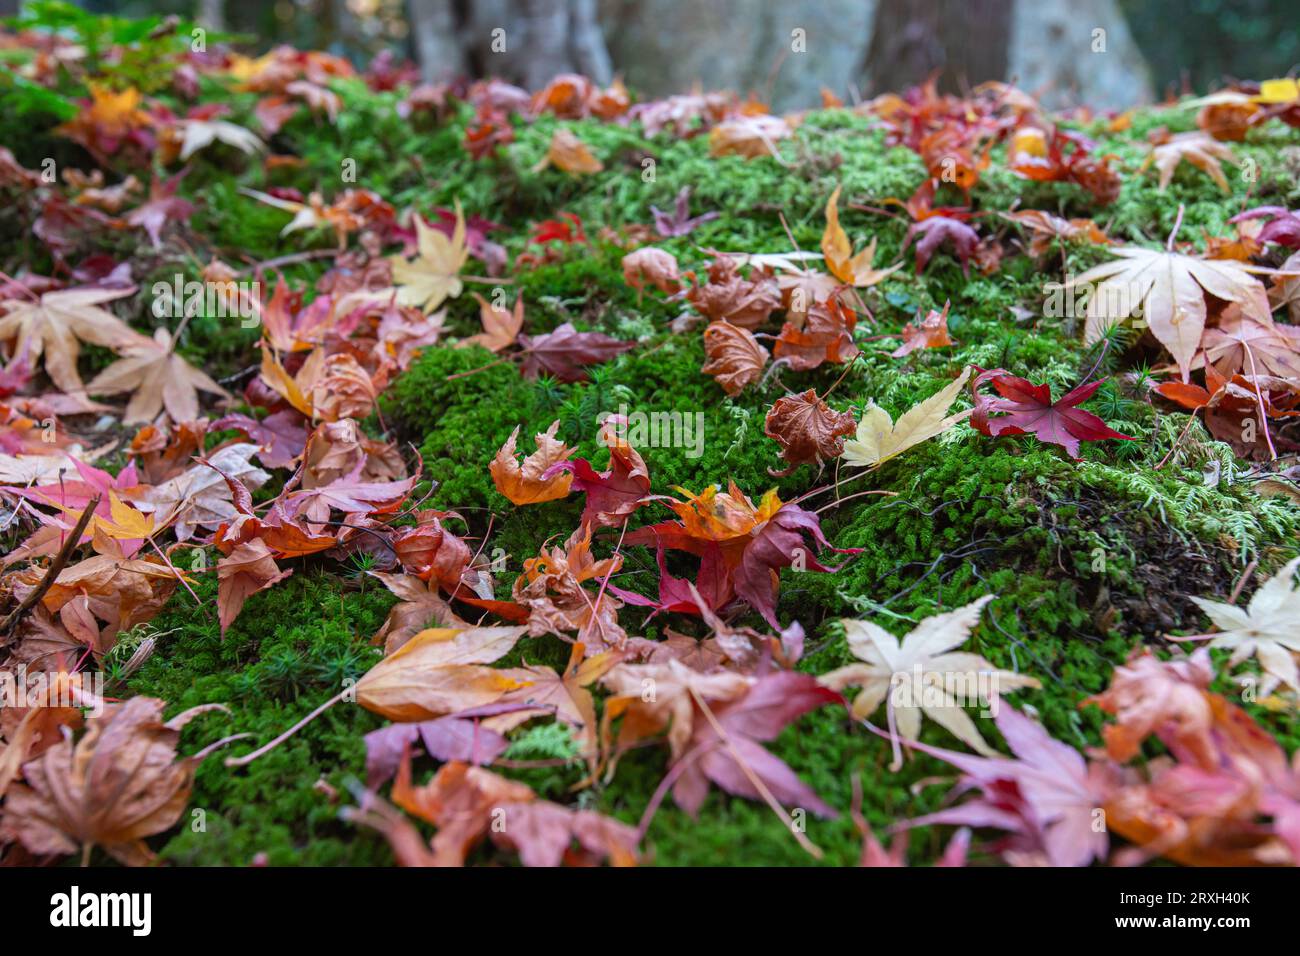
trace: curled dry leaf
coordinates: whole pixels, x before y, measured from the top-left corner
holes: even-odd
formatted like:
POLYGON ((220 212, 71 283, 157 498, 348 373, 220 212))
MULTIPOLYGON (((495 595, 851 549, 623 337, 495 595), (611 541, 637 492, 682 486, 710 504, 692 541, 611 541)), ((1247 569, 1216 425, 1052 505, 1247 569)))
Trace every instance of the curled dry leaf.
POLYGON ((780 398, 767 413, 764 433, 779 443, 782 456, 792 468, 804 463, 817 463, 837 457, 843 452, 845 436, 854 432, 856 424, 851 413, 834 411, 817 395, 815 390, 810 389, 802 394, 780 398))
POLYGON ((573 476, 565 471, 553 471, 553 466, 569 458, 574 450, 554 437, 560 423, 557 419, 545 432, 534 435, 537 450, 524 459, 522 468, 516 459, 516 444, 520 428, 516 427, 490 464, 489 469, 497 490, 516 505, 534 504, 564 498, 569 494, 573 476))
POLYGON ((546 154, 533 168, 533 172, 538 172, 552 165, 563 171, 572 175, 594 174, 604 170, 604 164, 592 154, 588 146, 571 131, 564 127, 559 127, 554 132, 546 154))
POLYGON ((949 335, 947 321, 950 302, 946 301, 941 313, 931 309, 920 323, 910 323, 902 329, 903 344, 891 353, 891 357, 901 358, 918 349, 940 348, 956 344, 949 335))
POLYGON ((24 783, 13 783, 6 799, 2 832, 37 855, 82 853, 84 861, 96 845, 126 865, 144 865, 155 859, 144 839, 174 826, 187 805, 195 770, 207 751, 177 761, 176 750, 182 727, 195 716, 220 705, 206 705, 183 712, 164 724, 161 717, 165 701, 137 696, 87 721, 87 729, 78 741, 66 738, 23 766, 24 783))
POLYGON ((667 294, 676 293, 680 288, 677 260, 671 253, 648 245, 623 256, 622 265, 625 282, 631 287, 640 291, 647 283, 667 294))
POLYGON ((714 377, 727 394, 733 397, 740 394, 746 386, 756 381, 760 378, 769 358, 769 353, 748 330, 723 320, 712 322, 704 331, 704 346, 708 360, 700 372, 714 377))
POLYGON ((737 261, 732 256, 718 255, 708 267, 708 284, 692 286, 686 297, 701 314, 713 321, 725 320, 733 325, 749 330, 754 330, 767 321, 773 311, 781 307, 782 297, 780 288, 776 280, 764 270, 754 267, 750 279, 741 278, 737 261))

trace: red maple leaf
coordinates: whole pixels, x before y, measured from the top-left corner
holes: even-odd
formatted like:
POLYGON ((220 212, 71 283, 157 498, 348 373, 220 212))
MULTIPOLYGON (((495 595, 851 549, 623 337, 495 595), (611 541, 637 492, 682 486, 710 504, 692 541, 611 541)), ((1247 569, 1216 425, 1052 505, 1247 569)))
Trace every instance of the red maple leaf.
POLYGON ((1110 439, 1134 440, 1113 430, 1097 415, 1076 407, 1093 396, 1101 384, 1101 380, 1079 386, 1053 403, 1048 384, 1035 385, 1002 369, 982 370, 972 383, 975 405, 970 421, 972 426, 985 435, 994 436, 1032 434, 1041 441, 1061 445, 1071 457, 1078 458, 1080 442, 1110 439), (984 383, 990 383, 1001 398, 994 398, 978 391, 984 383))

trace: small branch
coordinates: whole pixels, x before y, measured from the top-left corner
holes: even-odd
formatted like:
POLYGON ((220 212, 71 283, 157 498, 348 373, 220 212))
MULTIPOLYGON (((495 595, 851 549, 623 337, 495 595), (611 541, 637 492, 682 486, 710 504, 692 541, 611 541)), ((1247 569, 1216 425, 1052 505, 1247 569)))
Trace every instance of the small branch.
POLYGON ((8 634, 23 615, 33 607, 43 598, 62 571, 91 521, 101 497, 97 495, 90 500, 81 514, 76 525, 53 560, 39 584, 23 601, 0 622, 0 635, 8 634))

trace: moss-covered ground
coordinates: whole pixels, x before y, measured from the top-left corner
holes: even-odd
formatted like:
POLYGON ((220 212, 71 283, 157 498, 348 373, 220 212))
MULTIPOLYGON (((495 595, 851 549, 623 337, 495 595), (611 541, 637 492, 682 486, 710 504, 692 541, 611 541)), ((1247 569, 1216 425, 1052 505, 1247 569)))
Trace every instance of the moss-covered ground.
MULTIPOLYGON (((698 331, 676 334, 667 327, 683 306, 627 287, 619 264, 624 251, 601 231, 649 221, 649 206, 669 209, 679 188, 690 186, 692 211, 721 213, 687 237, 661 242, 687 269, 704 263, 708 250, 778 252, 818 246, 826 198, 839 183, 846 202, 869 205, 909 196, 925 176, 920 161, 849 111, 812 112, 774 159, 709 158, 706 137, 647 139, 636 124, 568 123, 605 163, 604 172, 575 179, 555 169, 534 173, 558 120, 518 124, 516 141, 498 158, 472 162, 460 144, 469 108, 445 123, 398 117, 396 98, 349 80, 335 83, 346 104, 335 125, 305 113, 281 130, 272 146, 304 161, 271 174, 220 148, 197 157, 181 191, 201 206, 190 225, 227 261, 264 260, 333 242, 328 235, 279 237, 287 217, 240 194, 239 186, 334 190, 344 159, 355 159, 359 182, 401 208, 462 207, 505 226, 494 234, 513 258, 526 250, 531 225, 563 211, 581 216, 590 244, 571 247, 555 262, 515 274, 531 334, 567 321, 639 343, 579 385, 524 380, 509 363, 449 380, 492 361, 484 350, 430 347, 384 397, 385 422, 422 453, 436 507, 458 511, 508 557, 502 588, 547 539, 563 539, 576 525, 580 500, 517 509, 495 491, 486 464, 516 425, 529 435, 559 418, 563 437, 600 466, 595 417, 624 403, 641 410, 703 412, 706 443, 696 459, 677 449, 643 448, 657 493, 733 480, 752 497, 776 486, 787 500, 833 477, 808 465, 779 480, 769 476, 778 447, 763 435, 764 410, 787 389, 827 389, 843 369, 784 374, 731 400, 699 370, 704 358, 698 331)), ((988 439, 963 426, 844 489, 844 504, 819 498, 825 531, 836 546, 863 550, 834 575, 783 572, 778 613, 809 632, 802 668, 818 674, 850 660, 837 618, 867 615, 900 634, 932 612, 995 594, 969 647, 1000 666, 1035 674, 1043 688, 1015 695, 1057 737, 1081 748, 1099 743, 1100 713, 1081 706, 1136 643, 1205 627, 1188 595, 1225 595, 1250 560, 1261 578, 1296 554, 1300 509, 1285 498, 1261 498, 1241 485, 1209 486, 1202 475, 1210 462, 1231 463, 1231 451, 1193 423, 1174 457, 1157 469, 1188 422, 1186 416, 1154 406, 1130 375, 1111 379, 1089 406, 1135 441, 1087 444, 1078 463, 1028 438, 988 439), (866 487, 897 494, 846 499, 866 487)), ((182 591, 150 627, 161 636, 157 652, 118 692, 162 696, 176 709, 221 700, 231 714, 207 714, 186 730, 186 746, 232 732, 266 740, 305 715, 379 657, 369 641, 394 599, 371 579, 330 561, 309 559, 285 583, 252 598, 223 641, 213 611, 214 581, 200 584, 201 609, 182 591)), ((1099 359, 1068 320, 1041 317, 1045 283, 1100 261, 1100 251, 1067 247, 1041 262, 1010 254, 995 274, 966 276, 945 251, 918 277, 909 265, 868 295, 876 325, 860 329, 864 353, 829 400, 840 410, 874 400, 896 415, 948 382, 963 364, 1005 368, 1061 392, 1079 381, 1099 359), (917 312, 949 301, 954 347, 892 360, 893 334, 917 312)), ((344 703, 253 766, 233 771, 210 759, 199 771, 191 805, 205 810, 205 829, 186 825, 159 844, 163 858, 177 864, 375 864, 392 860, 383 839, 339 820, 350 782, 364 778, 363 734, 383 723, 361 707, 344 703)), ((1029 207, 1094 218, 1119 240, 1161 242, 1184 206, 1183 237, 1226 234, 1225 221, 1247 202, 1300 206, 1300 132, 1272 123, 1234 148, 1255 170, 1224 195, 1203 175, 1185 167, 1165 193, 1138 172, 1148 128, 1191 129, 1192 111, 1147 111, 1122 133, 1085 128, 1128 169, 1118 202, 1100 209, 1074 185, 1028 183, 1007 172, 999 149, 970 198, 979 211, 1029 207)), ((920 754, 892 773, 888 745, 836 710, 822 708, 789 727, 771 747, 832 806, 848 811, 853 776, 862 778, 865 816, 878 829, 938 806, 945 766, 920 754)), ((647 832, 646 856, 659 864, 804 864, 813 862, 764 805, 713 792, 694 821, 666 801, 647 832)), ((636 823, 665 770, 665 752, 649 747, 624 756, 613 779, 575 793, 581 766, 511 771, 549 798, 579 803, 636 823)), ((182 351, 219 372, 247 363, 255 335, 195 320, 182 351)), ((855 861, 860 840, 846 812, 833 821, 809 819, 808 834, 832 865, 855 861)), ((841 208, 850 236, 879 239, 878 264, 899 256, 905 221, 841 208)), ((552 729, 523 729, 509 756, 542 760, 572 752, 552 729)), ((1294 709, 1250 706, 1257 719, 1292 751, 1300 740, 1294 709)), ((3 137, 30 166, 69 147, 28 130, 3 137)), ((653 554, 631 548, 620 586, 653 591, 653 554)), ((449 305, 451 338, 477 331, 477 307, 468 294, 449 305)), ((1131 372, 1153 357, 1122 341, 1103 358, 1105 370, 1131 372)), ((524 658, 562 664, 568 649, 551 638, 523 642, 524 658)), ((922 831, 911 842, 913 860, 933 860, 947 835, 922 831)), ((662 625, 630 607, 622 615, 629 632, 658 636, 662 625)), ((307 285, 327 267, 320 259, 286 267, 289 280, 307 285)), ((254 97, 228 94, 235 122, 249 121, 254 97)), ((951 747, 947 732, 927 723, 923 740, 951 747)))

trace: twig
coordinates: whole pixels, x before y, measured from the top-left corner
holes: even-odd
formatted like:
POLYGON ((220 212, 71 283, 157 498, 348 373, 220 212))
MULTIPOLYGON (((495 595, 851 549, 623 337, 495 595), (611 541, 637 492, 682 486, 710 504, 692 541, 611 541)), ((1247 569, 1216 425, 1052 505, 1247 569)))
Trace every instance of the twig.
POLYGON ((72 532, 66 539, 37 586, 23 601, 0 622, 0 635, 8 634, 22 616, 40 601, 48 591, 67 563, 72 553, 77 547, 86 528, 90 523, 102 496, 96 495, 88 502, 72 532))
POLYGON ((760 777, 749 767, 735 747, 730 737, 710 709, 702 696, 693 687, 687 686, 690 693, 712 727, 729 751, 733 759, 757 792, 790 831, 802 848, 816 859, 822 859, 823 853, 804 833, 796 828, 786 810, 774 796, 760 777))

